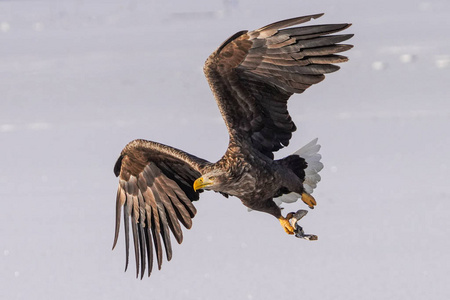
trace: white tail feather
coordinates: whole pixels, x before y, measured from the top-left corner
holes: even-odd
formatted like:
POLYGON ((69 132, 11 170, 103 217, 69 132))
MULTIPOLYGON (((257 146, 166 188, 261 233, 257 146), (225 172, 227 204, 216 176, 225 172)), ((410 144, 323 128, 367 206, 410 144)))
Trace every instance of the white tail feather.
MULTIPOLYGON (((304 158, 308 165, 305 171, 305 179, 303 184, 305 190, 308 194, 312 194, 318 183, 321 179, 319 173, 323 169, 323 165, 320 161, 322 156, 318 153, 321 147, 319 144, 317 144, 318 139, 316 138, 295 152, 294 154, 298 155, 303 158, 304 158)), ((289 193, 273 199, 275 203, 279 206, 284 202, 287 203, 292 203, 297 201, 301 196, 297 193, 289 193)))
POLYGON ((305 171, 305 175, 304 188, 307 193, 312 194, 314 189, 316 188, 317 184, 321 179, 320 175, 318 173, 323 169, 323 165, 320 161, 322 156, 318 153, 321 147, 319 144, 317 144, 318 139, 316 138, 306 145, 294 153, 305 159, 308 165, 305 171))

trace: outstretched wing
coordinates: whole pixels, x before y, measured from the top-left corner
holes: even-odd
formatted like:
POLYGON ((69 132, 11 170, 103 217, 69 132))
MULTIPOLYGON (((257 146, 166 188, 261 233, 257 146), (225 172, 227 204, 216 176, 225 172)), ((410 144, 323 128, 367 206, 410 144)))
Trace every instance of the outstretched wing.
POLYGON ((350 49, 351 45, 337 44, 352 38, 353 34, 337 35, 330 34, 349 28, 350 24, 317 25, 282 29, 284 28, 303 23, 319 17, 324 14, 320 14, 290 19, 274 23, 251 32, 243 31, 237 33, 222 44, 208 59, 205 64, 204 71, 229 131, 230 138, 250 141, 253 146, 268 157, 273 158, 273 152, 287 146, 292 135, 296 128, 287 110, 287 100, 294 93, 301 93, 310 86, 324 80, 324 74, 336 71, 340 68, 333 64, 347 61, 347 57, 335 54, 350 49))
POLYGON ((199 193, 193 190, 193 183, 201 174, 201 169, 210 163, 201 159, 174 148, 157 143, 143 140, 135 140, 127 145, 122 152, 114 168, 114 172, 119 178, 119 185, 117 194, 115 235, 113 249, 117 242, 119 232, 122 206, 123 210, 126 247, 126 271, 129 259, 129 226, 131 222, 136 262, 136 276, 138 277, 140 271, 142 279, 148 261, 148 276, 150 276, 153 264, 153 256, 155 252, 159 270, 161 268, 163 252, 162 248, 164 243, 167 260, 171 259, 172 251, 169 228, 178 243, 182 242, 183 236, 179 221, 188 229, 192 226, 192 219, 197 211, 191 202, 199 199, 199 193))

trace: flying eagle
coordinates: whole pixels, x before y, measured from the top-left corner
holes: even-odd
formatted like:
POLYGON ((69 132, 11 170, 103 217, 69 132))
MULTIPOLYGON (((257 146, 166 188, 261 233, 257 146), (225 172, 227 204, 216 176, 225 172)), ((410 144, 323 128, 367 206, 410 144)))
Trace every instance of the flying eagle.
POLYGON ((123 208, 126 248, 126 271, 129 254, 129 230, 131 224, 136 262, 136 276, 143 276, 147 267, 149 277, 153 266, 154 254, 160 270, 164 248, 168 262, 172 257, 170 231, 178 243, 182 242, 183 236, 180 223, 189 229, 196 212, 193 202, 199 199, 199 193, 205 190, 212 190, 226 196, 234 196, 240 199, 244 205, 253 210, 269 213, 279 220, 284 230, 289 234, 294 234, 296 228, 289 222, 293 214, 283 217, 279 205, 282 200, 291 201, 301 198, 311 209, 317 204, 311 193, 320 178, 317 173, 322 167, 316 139, 295 153, 282 159, 274 160, 274 152, 288 145, 291 137, 296 128, 287 109, 287 101, 292 94, 301 93, 309 87, 323 80, 326 74, 336 71, 340 68, 333 64, 347 61, 347 57, 336 54, 351 49, 352 45, 338 44, 351 38, 352 34, 331 35, 348 28, 352 24, 337 24, 291 27, 323 16, 319 14, 288 19, 274 23, 253 31, 240 31, 233 35, 208 57, 204 66, 204 72, 229 132, 229 144, 225 154, 214 164, 178 149, 158 143, 140 139, 130 142, 122 151, 114 167, 114 172, 119 178, 116 206, 116 218, 114 248, 118 238, 122 209, 123 208))

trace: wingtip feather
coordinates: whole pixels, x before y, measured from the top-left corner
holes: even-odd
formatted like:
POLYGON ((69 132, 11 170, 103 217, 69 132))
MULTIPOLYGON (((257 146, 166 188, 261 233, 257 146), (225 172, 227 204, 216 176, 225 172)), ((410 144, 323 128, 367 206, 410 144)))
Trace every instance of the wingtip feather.
POLYGON ((115 226, 115 231, 113 244, 112 249, 113 250, 117 244, 120 228, 121 215, 122 207, 124 204, 126 197, 124 190, 122 189, 120 185, 119 185, 116 198, 116 207, 115 226))
POLYGON ((250 33, 252 36, 252 33, 258 33, 259 37, 265 38, 271 36, 276 33, 279 29, 285 28, 307 22, 313 19, 317 19, 324 15, 324 12, 319 14, 310 15, 304 16, 291 18, 276 22, 270 24, 262 27, 250 33))

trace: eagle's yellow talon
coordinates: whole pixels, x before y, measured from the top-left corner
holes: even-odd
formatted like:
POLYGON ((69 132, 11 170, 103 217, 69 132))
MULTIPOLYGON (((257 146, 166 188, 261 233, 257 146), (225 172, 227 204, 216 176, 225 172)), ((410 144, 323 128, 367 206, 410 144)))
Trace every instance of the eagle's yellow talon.
MULTIPOLYGON (((288 213, 288 218, 281 217, 279 218, 278 219, 281 225, 287 234, 293 235, 294 233, 294 229, 291 225, 289 221, 290 218, 288 213)), ((292 213, 291 216, 292 218, 292 213)))
POLYGON ((304 203, 308 205, 310 209, 314 209, 314 206, 317 204, 315 198, 311 195, 305 192, 303 194, 302 192, 301 198, 304 203))

